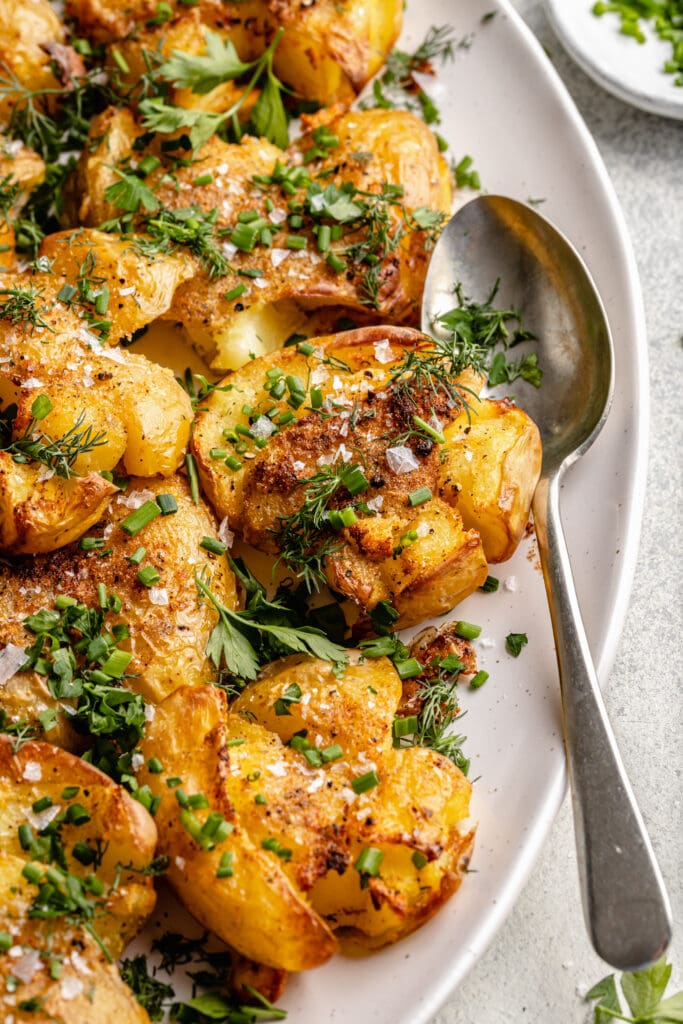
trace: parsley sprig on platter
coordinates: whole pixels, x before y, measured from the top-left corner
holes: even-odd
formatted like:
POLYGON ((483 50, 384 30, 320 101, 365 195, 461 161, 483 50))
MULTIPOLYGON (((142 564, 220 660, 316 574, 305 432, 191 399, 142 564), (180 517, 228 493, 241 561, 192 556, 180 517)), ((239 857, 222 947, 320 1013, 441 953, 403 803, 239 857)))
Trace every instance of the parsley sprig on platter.
POLYGON ((594 1024, 609 1024, 613 1021, 623 1021, 629 1024, 673 1024, 683 1021, 683 990, 664 998, 673 967, 663 958, 646 970, 622 973, 620 984, 621 992, 630 1012, 624 1012, 618 986, 614 974, 608 975, 589 990, 584 999, 589 1002, 594 1002, 594 1024))
POLYGON ((195 576, 198 593, 212 603, 218 613, 218 620, 211 633, 205 652, 218 671, 240 682, 254 679, 262 666, 286 654, 302 653, 331 662, 342 668, 348 658, 345 649, 327 638, 321 630, 299 623, 291 607, 277 597, 272 600, 267 599, 264 588, 239 560, 230 560, 231 567, 246 591, 247 601, 244 611, 234 611, 223 604, 211 590, 208 582, 199 575, 195 576))

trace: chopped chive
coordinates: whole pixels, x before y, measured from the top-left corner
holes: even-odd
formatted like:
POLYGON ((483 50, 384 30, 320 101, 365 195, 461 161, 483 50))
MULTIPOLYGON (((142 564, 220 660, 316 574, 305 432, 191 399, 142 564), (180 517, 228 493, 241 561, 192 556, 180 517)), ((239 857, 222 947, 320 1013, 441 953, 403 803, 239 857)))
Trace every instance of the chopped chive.
POLYGON ((148 760, 147 765, 148 770, 153 774, 161 774, 163 771, 163 764, 157 757, 153 757, 148 760))
POLYGON ((263 270, 256 268, 246 268, 244 269, 238 269, 237 273, 240 276, 252 279, 260 278, 264 276, 263 270))
POLYGON ((43 875, 43 867, 31 862, 25 864, 22 870, 22 875, 30 882, 37 885, 41 882, 43 875))
POLYGON ((61 797, 62 800, 70 800, 74 798, 80 791, 80 786, 67 786, 62 790, 61 797))
POLYGON ((187 806, 194 810, 210 808, 209 802, 204 793, 197 793, 189 796, 187 800, 187 806))
POLYGON ((95 311, 101 316, 106 313, 109 305, 110 297, 110 293, 109 288, 105 285, 98 293, 94 303, 95 311))
POLYGON ((227 549, 227 545, 225 543, 210 537, 206 536, 202 538, 199 546, 204 549, 214 554, 219 555, 224 554, 227 549))
POLYGON ((355 869, 361 874, 371 877, 378 877, 380 866, 384 858, 384 853, 379 849, 372 847, 367 847, 362 849, 360 854, 354 865, 355 869))
POLYGON ((417 869, 420 870, 428 863, 428 858, 424 854, 419 851, 414 851, 411 858, 412 862, 417 869))
POLYGON ((233 854, 226 850, 222 855, 216 873, 216 878, 221 878, 232 877, 234 873, 232 864, 233 854))
POLYGON ((77 841, 72 848, 72 856, 78 861, 85 866, 93 864, 97 857, 96 851, 91 848, 85 841, 77 841))
POLYGON ((240 223, 245 223, 247 224, 256 220, 259 218, 259 214, 257 210, 252 208, 252 209, 240 212, 237 217, 237 221, 240 223))
POLYGON ((127 561, 135 565, 140 565, 147 553, 147 549, 143 546, 139 546, 130 556, 127 556, 127 561))
POLYGON ((327 265, 337 274, 342 273, 346 268, 346 263, 332 251, 327 253, 326 261, 327 265))
POLYGON ((224 294, 224 298, 229 302, 234 300, 238 298, 244 294, 247 290, 247 285, 243 283, 240 283, 224 294))
POLYGON ((327 252, 329 249, 331 238, 331 230, 329 225, 320 225, 317 236, 317 244, 319 252, 327 252))
POLYGON ((431 489, 425 485, 408 494, 408 500, 411 507, 416 507, 431 500, 433 496, 431 489))
POLYGON ((147 565, 138 571, 137 576, 138 581, 146 587, 151 588, 160 581, 161 576, 158 570, 154 566, 147 565))
POLYGON ((11 948, 13 944, 13 938, 8 932, 0 931, 0 952, 5 952, 11 948))
POLYGON ((33 832, 30 825, 26 824, 21 824, 18 829, 18 837, 21 848, 26 851, 31 849, 34 843, 34 839, 33 832))
POLYGON ((211 448, 209 454, 212 459, 225 459, 227 456, 227 449, 223 448, 211 448))
POLYGON ((77 605, 77 602, 75 598, 65 595, 58 595, 55 601, 55 607, 59 610, 63 610, 69 607, 73 607, 77 605))
POLYGON ((498 590, 500 583, 499 579, 488 574, 485 581, 478 589, 483 592, 490 593, 495 592, 498 590))
POLYGON ((320 751, 317 748, 313 747, 302 751, 305 758, 311 767, 320 767, 322 764, 322 756, 320 751))
POLYGON ((320 409, 323 404, 323 394, 322 390, 316 387, 312 387, 310 390, 310 401, 312 409, 320 409))
POLYGON ((107 597, 106 586, 102 583, 97 583, 97 589, 98 603, 100 608, 104 610, 107 608, 107 597))
POLYGON ((188 452, 185 457, 185 466, 188 478, 192 500, 195 505, 199 504, 199 484, 196 463, 194 456, 188 452))
POLYGON ((146 526, 161 514, 161 510, 155 501, 147 501, 119 523, 121 528, 128 536, 135 536, 146 526))
POLYGON ((343 757, 343 748, 338 744, 334 744, 320 751, 323 764, 324 763, 329 763, 338 760, 343 757))
POLYGON ((410 658, 403 661, 397 662, 395 666, 399 676, 403 680, 413 678, 420 675, 424 668, 416 658, 410 658))
POLYGON ((378 786, 380 781, 376 771, 373 770, 351 780, 351 787, 355 793, 359 795, 368 791, 378 786))
POLYGON ((58 300, 66 304, 70 303, 77 294, 77 288, 67 283, 62 286, 56 296, 58 300))
POLYGON ((231 747, 235 747, 243 745, 246 740, 242 737, 235 737, 230 739, 226 743, 226 747, 230 748, 231 747))
POLYGON ((478 638, 482 631, 482 627, 459 619, 455 624, 453 628, 455 635, 467 640, 472 640, 478 638))
POLYGON ((355 466, 351 471, 344 476, 344 484, 348 492, 353 496, 368 489, 370 485, 365 475, 359 466, 355 466))
POLYGON ((236 457, 232 455, 225 459, 226 466, 235 472, 242 468, 242 462, 236 457))
POLYGON ((52 798, 47 795, 35 801, 32 805, 32 809, 34 813, 39 813, 44 810, 52 806, 52 798))
POLYGON ((174 788, 181 785, 183 779, 177 776, 172 777, 167 777, 166 784, 168 788, 174 788))
POLYGON ((311 356, 315 351, 315 346, 310 343, 309 341, 298 343, 297 350, 306 357, 311 356))
POLYGON ((163 516, 165 516, 176 513, 178 510, 178 506, 175 497, 170 494, 161 494, 156 497, 156 501, 160 509, 163 516))
POLYGON ((399 739, 412 734, 418 729, 418 717, 413 715, 401 718, 394 718, 392 729, 392 734, 395 739, 399 739))
POLYGON ((203 186, 212 183, 213 179, 212 173, 208 172, 197 176, 194 180, 194 186, 203 186))
POLYGON ((349 506, 341 510, 333 510, 328 513, 328 521, 331 528, 338 531, 352 525, 357 522, 357 516, 353 508, 349 506))
POLYGON ((305 236, 295 235, 287 235, 285 241, 285 248, 293 250, 304 250, 307 245, 307 240, 305 236))
POLYGON ((105 542, 103 538, 87 537, 82 537, 79 543, 79 548, 84 551, 89 552, 97 549, 104 548, 105 542))
POLYGON ((67 821, 77 826, 80 826, 87 823, 91 820, 91 816, 84 806, 78 803, 74 803, 69 806, 66 813, 67 821))
POLYGON ((470 689, 477 689, 481 687, 488 679, 490 674, 480 669, 470 681, 469 685, 470 689))
POLYGON ((285 425, 293 421, 295 417, 294 411, 288 410, 277 417, 276 421, 280 426, 285 425))
POLYGON ((117 649, 115 649, 110 655, 101 667, 101 671, 112 678, 121 678, 132 659, 132 653, 117 649))
POLYGON ((149 175, 161 165, 161 161, 157 156, 148 155, 138 162, 138 170, 145 176, 149 175))
POLYGON ((446 444, 446 439, 443 433, 434 428, 420 417, 414 414, 413 418, 413 422, 425 433, 435 441, 440 444, 446 444))
POLYGON ((264 795, 259 793, 254 796, 254 802, 258 805, 266 805, 267 801, 264 795))

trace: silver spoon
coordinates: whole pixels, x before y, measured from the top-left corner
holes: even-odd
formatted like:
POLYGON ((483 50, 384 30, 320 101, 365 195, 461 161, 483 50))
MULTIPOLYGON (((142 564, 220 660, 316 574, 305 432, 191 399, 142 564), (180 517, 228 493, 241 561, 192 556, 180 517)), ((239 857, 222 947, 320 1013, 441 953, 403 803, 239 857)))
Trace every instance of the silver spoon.
POLYGON ((454 284, 461 281, 465 295, 482 302, 498 277, 538 339, 536 346, 544 375, 541 389, 525 388, 523 406, 538 424, 543 444, 542 474, 533 500, 535 527, 553 626, 561 685, 564 731, 573 801, 577 853, 585 921, 596 952, 607 962, 623 971, 641 968, 661 958, 671 938, 671 914, 661 875, 641 816, 628 781, 604 707, 581 618, 559 512, 560 481, 565 470, 591 446, 606 420, 613 393, 613 347, 605 314, 591 277, 573 247, 551 224, 528 206, 501 196, 483 196, 467 204, 449 221, 432 255, 423 298, 422 327, 429 333, 435 317, 454 306, 454 284))

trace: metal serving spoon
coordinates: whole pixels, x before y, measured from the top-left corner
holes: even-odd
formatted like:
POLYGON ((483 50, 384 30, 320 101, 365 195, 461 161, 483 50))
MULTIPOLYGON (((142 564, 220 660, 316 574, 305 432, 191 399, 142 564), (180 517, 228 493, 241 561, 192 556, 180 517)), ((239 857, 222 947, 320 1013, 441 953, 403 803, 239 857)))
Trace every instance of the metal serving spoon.
POLYGON ((461 282, 465 295, 482 302, 498 277, 538 338, 536 346, 544 375, 541 389, 525 388, 524 407, 538 424, 543 444, 542 473, 533 501, 535 527, 553 626, 561 686, 565 740, 572 793, 578 861, 585 921, 596 952, 613 967, 631 971, 656 961, 666 949, 671 937, 671 914, 661 875, 619 754, 602 700, 581 617, 559 513, 560 482, 565 470, 588 450, 606 421, 613 393, 613 348, 605 313, 589 273, 571 245, 550 223, 525 204, 499 196, 483 196, 465 205, 448 223, 432 255, 423 298, 422 326, 429 333, 435 317, 454 306, 454 283, 461 282))

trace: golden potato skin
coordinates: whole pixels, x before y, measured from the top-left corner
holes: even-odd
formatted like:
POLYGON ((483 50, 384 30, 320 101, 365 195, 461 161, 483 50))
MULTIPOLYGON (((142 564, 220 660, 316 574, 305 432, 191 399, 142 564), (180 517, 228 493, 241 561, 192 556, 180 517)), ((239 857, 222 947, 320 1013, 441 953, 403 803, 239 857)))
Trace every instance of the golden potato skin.
POLYGON ((469 418, 464 412, 446 428, 447 457, 442 467, 439 489, 446 501, 456 501, 464 524, 480 534, 486 559, 493 563, 507 560, 514 552, 525 530, 535 489, 540 475, 542 456, 540 436, 537 426, 527 414, 508 399, 498 400, 484 400, 474 403, 469 418))
MULTIPOLYGON (((46 467, 32 462, 20 467, 3 460, 0 481, 0 545, 11 554, 49 552, 81 535, 98 517, 112 488, 96 474, 114 469, 121 460, 126 471, 139 476, 170 476, 182 461, 189 438, 193 414, 191 402, 170 371, 129 350, 113 348, 89 330, 76 305, 67 306, 56 298, 64 279, 58 273, 9 275, 3 279, 4 286, 33 291, 36 311, 47 326, 0 320, 0 400, 5 406, 16 402, 18 409, 13 428, 15 437, 21 437, 32 421, 32 404, 41 393, 50 398, 53 409, 38 427, 54 439, 63 436, 83 414, 82 428, 88 427, 105 442, 78 457, 72 468, 80 477, 75 481, 53 476, 45 482, 46 467)), ((138 307, 133 296, 124 296, 111 311, 111 343, 127 335, 155 306, 153 274, 142 279, 146 288, 138 307)), ((113 243, 116 252, 103 248, 108 259, 114 259, 122 242, 113 243)), ((120 254, 119 268, 122 274, 130 257, 120 254)), ((65 244, 58 251, 65 260, 68 249, 65 244)), ((163 261, 157 272, 163 280, 163 261)), ((137 280, 133 274, 123 280, 137 280)))
MULTIPOLYGON (((271 215, 277 219, 273 249, 258 244, 251 252, 230 252, 230 273, 213 278, 193 260, 195 275, 179 285, 164 317, 184 324, 191 341, 214 370, 235 369, 248 361, 251 353, 260 354, 281 346, 290 334, 306 326, 309 316, 318 309, 352 310, 365 321, 416 325, 429 257, 426 232, 413 226, 405 231, 405 218, 421 206, 446 214, 450 210, 451 190, 449 172, 428 126, 408 112, 368 110, 340 113, 337 107, 327 119, 330 131, 340 139, 337 148, 306 165, 312 176, 325 175, 330 183, 349 182, 364 192, 379 193, 387 182, 403 187, 401 200, 387 206, 390 233, 403 232, 395 248, 382 257, 376 297, 368 294, 365 279, 366 266, 352 265, 346 273, 335 273, 318 251, 316 238, 309 226, 301 229, 308 248, 295 252, 284 248, 281 224, 286 217, 287 196, 276 186, 267 193, 254 188, 253 176, 271 175, 277 161, 300 161, 302 153, 315 146, 310 131, 284 152, 266 140, 245 136, 239 144, 227 144, 214 135, 197 154, 192 166, 175 168, 172 182, 160 167, 147 180, 162 205, 172 210, 186 207, 191 200, 207 212, 218 210, 217 230, 232 229, 240 212, 251 208, 270 218, 264 202, 271 197, 276 205, 271 215), (225 298, 237 283, 247 287, 237 300, 225 298), (210 183, 200 186, 194 184, 198 173, 211 175, 210 183), (257 281, 238 276, 237 270, 260 273, 257 281), (355 158, 356 153, 372 153, 370 160, 355 158)), ((116 213, 102 198, 103 189, 112 182, 111 157, 122 158, 138 132, 128 114, 106 112, 92 129, 97 149, 83 153, 75 178, 81 218, 91 225, 116 213), (101 139, 103 125, 111 130, 101 139)), ((366 236, 363 228, 346 231, 345 246, 361 241, 366 236)))
MULTIPOLYGON (((86 929, 60 918, 46 922, 29 918, 28 911, 38 890, 20 874, 31 854, 23 850, 17 837, 20 824, 41 825, 31 807, 38 798, 51 797, 52 806, 62 810, 70 803, 63 798, 64 783, 78 787, 77 800, 90 816, 90 820, 78 826, 65 821, 60 832, 65 851, 70 851, 77 840, 103 852, 96 873, 105 886, 104 911, 94 922, 95 931, 112 959, 119 956, 129 941, 138 933, 155 906, 153 881, 139 872, 153 859, 157 837, 155 824, 143 807, 103 773, 79 758, 46 743, 28 742, 15 751, 11 737, 0 736, 0 905, 0 929, 11 932, 15 945, 25 946, 24 952, 49 949, 54 956, 65 955, 60 980, 50 979, 45 960, 37 959, 32 977, 21 988, 21 999, 44 998, 42 1021, 59 1019, 80 1024, 107 1024, 113 1010, 125 1024, 142 1024, 148 1019, 120 979, 116 970, 86 929), (71 1000, 62 981, 81 976, 71 1000), (137 871, 120 871, 120 865, 129 865, 137 871), (92 982, 92 1002, 87 997, 92 982), (88 987, 82 983, 87 972, 88 987)), ((66 864, 70 873, 83 877, 94 870, 69 857, 66 864)), ((17 962, 5 953, 0 956, 0 976, 8 976, 17 962)), ((9 990, 3 985, 0 1001, 10 1013, 16 1009, 16 1002, 5 1002, 9 990)))
POLYGON ((239 815, 252 837, 273 836, 293 851, 286 867, 309 893, 314 908, 337 929, 362 945, 377 947, 399 939, 429 918, 458 885, 473 843, 473 829, 467 821, 471 786, 459 770, 439 754, 420 747, 393 749, 391 727, 395 714, 402 714, 404 699, 396 671, 386 658, 363 662, 359 652, 351 652, 348 671, 336 680, 330 668, 317 660, 285 659, 268 667, 260 679, 249 685, 231 708, 231 719, 246 715, 246 722, 229 726, 245 742, 231 751, 231 765, 241 778, 242 796, 234 796, 239 815), (343 758, 311 773, 314 782, 306 783, 306 762, 266 739, 271 728, 284 743, 305 727, 320 749, 337 742, 343 750, 343 758), (369 881, 369 890, 361 887, 354 865, 363 847, 376 847, 384 853, 380 877, 369 881), (291 716, 276 715, 273 704, 294 680, 301 689, 301 700, 290 705, 291 716), (349 787, 353 778, 375 769, 381 783, 355 800, 349 787), (270 812, 266 820, 252 797, 260 791, 270 812), (287 766, 287 772, 262 771, 274 759, 287 766), (416 851, 428 859, 424 867, 417 871, 411 857, 416 851), (317 844, 306 832, 311 829, 321 835, 317 844), (362 679, 373 681, 363 690, 362 679), (303 781, 296 781, 296 772, 303 773, 303 781), (260 762, 260 777, 253 776, 260 762))
POLYGON ((158 28, 143 25, 155 15, 157 5, 151 0, 135 0, 124 5, 114 0, 69 0, 66 9, 97 42, 120 40, 137 29, 132 47, 124 43, 122 51, 131 68, 131 49, 138 45, 153 51, 170 30, 174 47, 187 52, 196 52, 191 43, 199 28, 202 40, 206 28, 232 41, 242 61, 251 61, 262 54, 280 27, 285 30, 274 55, 274 69, 277 76, 288 83, 297 94, 326 106, 338 102, 349 103, 381 66, 399 34, 402 22, 402 0, 319 0, 314 4, 301 0, 249 0, 240 3, 203 0, 191 12, 174 0, 171 5, 176 15, 173 21, 158 28))
MULTIPOLYGON (((154 705, 181 685, 197 685, 214 674, 204 650, 216 618, 209 604, 197 600, 195 573, 210 573, 212 590, 227 607, 236 607, 236 583, 225 556, 210 555, 199 546, 203 537, 216 535, 215 519, 203 503, 193 505, 185 479, 177 476, 170 479, 132 479, 127 492, 113 497, 106 514, 88 534, 103 538, 112 555, 100 559, 101 549, 85 553, 75 543, 50 555, 21 560, 0 568, 0 648, 9 643, 24 647, 33 640, 22 624, 24 618, 44 608, 53 609, 56 596, 63 593, 90 607, 97 607, 97 584, 102 583, 123 602, 120 614, 107 616, 108 623, 126 622, 131 635, 121 646, 134 654, 128 670, 134 676, 126 684, 154 705), (157 517, 138 537, 128 537, 118 525, 136 506, 162 493, 174 496, 179 510, 175 514, 157 517), (126 560, 142 543, 147 551, 143 564, 155 566, 162 576, 156 590, 150 590, 137 580, 139 567, 126 560)), ((23 719, 36 723, 39 712, 55 705, 40 674, 18 672, 0 688, 0 706, 11 721, 23 719)), ((72 746, 78 742, 67 727, 69 718, 58 714, 58 733, 49 733, 49 740, 72 746)))
POLYGON ((6 213, 0 213, 0 245, 10 247, 0 250, 0 271, 15 271, 17 267, 13 222, 33 189, 42 182, 45 172, 45 163, 36 152, 24 145, 18 140, 12 140, 0 134, 0 180, 9 179, 9 185, 18 184, 20 188, 12 205, 6 213))
MULTIPOLYGON (((413 416, 418 413, 427 420, 435 414, 445 423, 457 413, 441 394, 415 392, 411 400, 390 386, 390 374, 406 353, 426 345, 425 337, 406 328, 370 327, 311 341, 320 354, 307 357, 293 347, 255 360, 222 382, 233 390, 214 391, 199 414, 192 444, 203 485, 216 510, 254 547, 276 555, 280 553, 279 522, 301 508, 308 480, 325 464, 335 466, 342 458, 361 464, 370 486, 362 501, 381 497, 381 509, 373 516, 364 516, 338 534, 339 550, 328 555, 324 567, 330 587, 354 601, 364 613, 383 601, 390 601, 399 612, 398 628, 444 613, 482 584, 486 576, 486 562, 477 532, 464 529, 457 509, 437 496, 441 459, 439 447, 426 437, 411 441, 417 467, 399 474, 387 461, 386 451, 395 437, 414 432, 413 416), (337 405, 337 415, 320 416, 305 402, 295 412, 295 418, 236 472, 209 454, 213 448, 225 445, 223 430, 250 423, 241 410, 245 402, 254 408, 273 406, 272 398, 263 388, 267 372, 275 367, 306 382, 309 376, 337 405), (412 508, 407 495, 422 487, 428 487, 434 496, 427 504, 412 508), (412 544, 403 539, 412 531, 416 532, 412 544), (375 354, 379 345, 382 361, 375 354)), ((474 374, 465 374, 460 386, 479 387, 474 374)), ((282 412, 290 408, 283 400, 282 412)))
MULTIPOLYGON (((325 962, 337 946, 327 926, 314 914, 284 872, 277 857, 253 843, 236 818, 228 788, 229 756, 225 694, 213 687, 181 688, 173 693, 158 707, 141 746, 146 761, 153 756, 163 757, 164 773, 155 775, 143 767, 137 778, 162 799, 155 819, 159 832, 159 852, 171 857, 167 878, 181 900, 200 922, 243 955, 273 968, 301 971, 325 962), (212 850, 203 850, 190 836, 180 821, 178 804, 173 790, 166 785, 165 776, 180 776, 186 794, 204 793, 213 809, 235 826, 226 841, 212 850), (216 873, 224 851, 233 852, 233 876, 218 879, 216 873)), ((196 816, 202 822, 210 812, 198 809, 196 816)))

